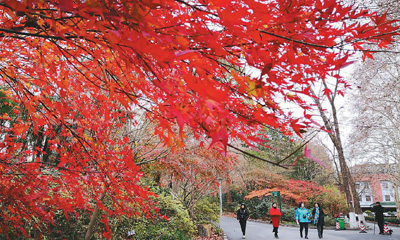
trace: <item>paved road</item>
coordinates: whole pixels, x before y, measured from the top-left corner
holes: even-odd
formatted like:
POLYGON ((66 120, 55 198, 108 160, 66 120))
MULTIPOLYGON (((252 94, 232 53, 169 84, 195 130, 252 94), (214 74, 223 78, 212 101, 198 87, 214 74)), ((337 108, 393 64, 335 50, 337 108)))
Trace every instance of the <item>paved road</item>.
MULTIPOLYGON (((367 233, 359 233, 359 231, 353 230, 344 230, 340 231, 330 230, 324 230, 324 240, 379 240, 383 239, 388 240, 400 240, 400 232, 395 228, 392 236, 386 236, 372 233, 374 232, 368 229, 367 233)), ((247 225, 246 236, 246 240, 253 240, 274 239, 272 231, 272 225, 263 223, 248 221, 247 225)), ((227 217, 220 217, 220 226, 226 234, 229 240, 237 240, 241 239, 242 235, 238 221, 236 219, 227 217)), ((294 240, 298 239, 301 240, 299 232, 299 228, 293 227, 282 227, 282 225, 279 229, 279 240, 294 240)), ((309 229, 309 240, 319 240, 318 235, 316 229, 309 229)))

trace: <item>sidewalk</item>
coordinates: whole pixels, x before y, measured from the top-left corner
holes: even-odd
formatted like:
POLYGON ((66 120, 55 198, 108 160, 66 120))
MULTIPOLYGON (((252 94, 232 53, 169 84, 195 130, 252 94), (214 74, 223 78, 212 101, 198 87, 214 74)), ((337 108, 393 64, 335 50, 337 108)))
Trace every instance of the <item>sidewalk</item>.
MULTIPOLYGON (((390 236, 375 234, 371 230, 367 230, 367 233, 359 233, 359 230, 342 230, 338 231, 332 230, 324 230, 324 240, 379 240, 400 239, 399 230, 395 229, 392 236, 390 236)), ((268 223, 258 222, 252 221, 248 221, 246 229, 246 239, 251 240, 274 239, 272 231, 272 225, 268 223)), ((222 216, 219 225, 226 235, 225 239, 232 240, 238 240, 242 239, 242 233, 238 221, 234 218, 222 216)), ((287 226, 279 226, 279 240, 293 240, 297 239, 301 240, 299 232, 299 227, 287 226)), ((318 240, 317 230, 313 228, 309 230, 308 238, 312 240, 318 240)))
MULTIPOLYGON (((246 240, 275 239, 271 229, 273 229, 271 224, 263 222, 249 221, 248 220, 246 230, 246 240)), ((238 221, 234 218, 224 217, 220 217, 220 226, 226 234, 226 239, 231 240, 237 240, 242 239, 242 235, 238 221)), ((301 239, 299 233, 299 228, 292 226, 280 226, 279 231, 279 240, 286 240, 301 239)), ((331 234, 333 231, 327 230, 324 234, 324 239, 327 240, 348 240, 340 236, 336 236, 331 234)), ((309 239, 318 239, 317 229, 309 229, 309 239)))
MULTIPOLYGON (((364 224, 366 225, 367 229, 372 230, 373 232, 374 228, 374 222, 365 221, 364 224)), ((395 226, 389 225, 388 227, 389 229, 393 229, 395 231, 399 233, 400 232, 400 228, 399 226, 395 226)), ((379 233, 379 228, 376 222, 375 225, 375 229, 376 233, 379 233)))

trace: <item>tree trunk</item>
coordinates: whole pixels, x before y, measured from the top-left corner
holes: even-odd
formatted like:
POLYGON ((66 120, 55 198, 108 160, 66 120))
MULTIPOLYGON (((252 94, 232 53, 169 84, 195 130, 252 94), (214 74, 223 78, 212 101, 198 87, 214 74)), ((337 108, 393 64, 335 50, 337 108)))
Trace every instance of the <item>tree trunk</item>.
POLYGON ((352 195, 350 189, 350 176, 347 165, 345 161, 343 150, 341 147, 342 146, 337 146, 337 144, 334 144, 336 149, 337 149, 338 153, 340 168, 343 184, 343 189, 345 193, 345 194, 349 209, 350 213, 354 211, 353 205, 349 203, 352 202, 352 195))
MULTIPOLYGON (((314 100, 318 108, 321 117, 324 123, 325 128, 328 130, 328 134, 334 146, 338 153, 339 164, 343 183, 343 187, 350 212, 354 212, 354 209, 357 214, 362 214, 362 212, 359 201, 359 197, 355 187, 355 184, 348 167, 345 158, 341 138, 335 103, 335 99, 336 89, 335 89, 334 93, 328 95, 328 98, 332 113, 333 122, 327 117, 321 103, 319 99, 313 90, 311 91, 315 97, 314 100), (349 204, 352 202, 354 204, 349 204)), ((322 81, 327 89, 328 87, 325 81, 322 81)))
POLYGON ((356 213, 360 216, 360 214, 363 220, 364 218, 364 217, 360 204, 360 200, 359 195, 355 186, 355 183, 353 178, 349 170, 347 171, 349 171, 350 183, 349 183, 351 190, 353 198, 354 208, 356 213))
MULTIPOLYGON (((395 166, 395 169, 391 168, 389 161, 388 160, 386 165, 387 169, 387 174, 390 178, 390 182, 393 184, 394 194, 394 199, 396 206, 396 215, 399 220, 400 217, 400 208, 399 189, 399 181, 398 176, 399 176, 398 172, 399 165, 395 166)), ((396 153, 396 159, 399 159, 399 157, 396 153)))
MULTIPOLYGON (((100 216, 100 211, 97 204, 96 205, 93 213, 89 224, 85 235, 85 240, 90 240, 93 234, 95 229, 95 225, 97 221, 99 216, 100 216)), ((105 194, 104 192, 100 199, 101 202, 105 196, 105 194)))
POLYGON ((227 204, 230 204, 232 201, 232 197, 230 189, 229 190, 228 192, 227 190, 226 196, 226 200, 227 204))
POLYGON ((396 213, 397 219, 400 219, 400 206, 399 195, 399 191, 398 189, 399 185, 398 181, 394 180, 396 181, 393 181, 394 189, 394 195, 396 196, 394 196, 396 207, 396 213))

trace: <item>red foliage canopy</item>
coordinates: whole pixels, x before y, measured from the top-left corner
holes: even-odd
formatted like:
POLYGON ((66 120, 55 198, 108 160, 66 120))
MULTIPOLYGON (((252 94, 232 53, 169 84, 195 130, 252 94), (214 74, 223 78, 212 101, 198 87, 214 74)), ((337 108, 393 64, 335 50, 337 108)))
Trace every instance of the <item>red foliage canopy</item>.
POLYGON ((271 179, 267 180, 259 181, 268 185, 268 188, 264 188, 260 190, 256 190, 249 193, 245 198, 250 199, 256 197, 260 198, 267 195, 272 195, 272 192, 276 191, 280 191, 280 195, 284 201, 290 204, 293 199, 295 203, 305 202, 305 203, 326 191, 324 187, 312 182, 290 179, 290 180, 282 178, 282 176, 278 175, 271 175, 271 179))
MULTIPOLYGON (((269 126, 286 131, 292 129, 297 133, 309 123, 307 119, 299 120, 284 112, 277 99, 295 103, 306 109, 310 108, 302 97, 310 95, 309 86, 349 64, 348 57, 356 50, 362 50, 363 43, 377 43, 384 48, 391 42, 397 28, 382 16, 344 6, 334 0, 277 0, 273 1, 179 0, 104 0, 48 0, 2 0, 0 4, 0 78, 4 103, 11 104, 12 111, 2 112, 1 121, 0 196, 3 233, 10 227, 17 228, 26 220, 38 227, 36 219, 51 222, 56 209, 72 211, 76 208, 92 209, 94 204, 109 212, 132 215, 138 212, 125 203, 134 202, 140 206, 150 193, 138 183, 141 173, 135 164, 127 138, 114 136, 120 125, 133 119, 138 108, 148 113, 146 117, 158 123, 156 131, 166 145, 183 138, 184 126, 189 126, 196 137, 208 136, 213 144, 221 144, 226 147, 230 139, 239 139, 249 144, 260 141, 254 136, 262 127, 269 126), (250 66, 259 70, 261 76, 253 77, 238 73, 238 67, 250 66), (112 208, 104 206, 100 200, 104 193, 113 198, 112 208), (179 136, 173 127, 175 123, 180 127, 179 136)), ((147 212, 146 205, 142 204, 140 212, 147 212)))

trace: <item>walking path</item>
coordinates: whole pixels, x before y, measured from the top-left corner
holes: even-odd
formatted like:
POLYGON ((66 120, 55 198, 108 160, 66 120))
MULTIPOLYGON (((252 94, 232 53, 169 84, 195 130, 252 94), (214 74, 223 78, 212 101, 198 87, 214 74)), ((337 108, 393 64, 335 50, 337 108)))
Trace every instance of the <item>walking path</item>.
MULTIPOLYGON (((339 231, 331 230, 324 230, 324 240, 373 240, 377 239, 396 240, 400 240, 400 231, 398 231, 398 228, 395 228, 392 236, 388 236, 376 234, 373 233, 373 223, 372 225, 372 231, 367 229, 367 233, 361 233, 357 230, 343 230, 339 231)), ((255 222, 250 220, 247 222, 246 239, 251 240, 275 239, 272 232, 272 225, 270 224, 255 222)), ((223 230, 227 236, 228 240, 237 240, 242 239, 242 235, 238 221, 235 218, 225 217, 224 216, 220 218, 220 226, 223 230)), ((299 228, 293 227, 282 227, 282 225, 279 229, 279 240, 293 240, 297 239, 301 240, 299 232, 299 228)), ((309 239, 313 239, 315 240, 319 239, 316 229, 309 229, 309 239)))
MULTIPOLYGON (((367 229, 373 232, 374 230, 374 226, 375 228, 375 232, 378 233, 379 233, 379 228, 377 223, 374 224, 374 222, 369 222, 365 221, 365 225, 370 229, 367 229)), ((388 226, 389 229, 391 229, 396 232, 400 235, 400 227, 398 226, 388 226)), ((400 240, 400 237, 399 238, 400 240)))

